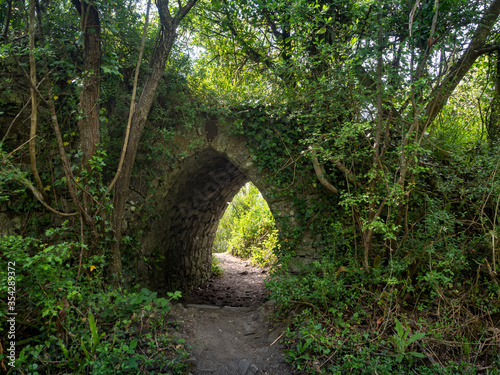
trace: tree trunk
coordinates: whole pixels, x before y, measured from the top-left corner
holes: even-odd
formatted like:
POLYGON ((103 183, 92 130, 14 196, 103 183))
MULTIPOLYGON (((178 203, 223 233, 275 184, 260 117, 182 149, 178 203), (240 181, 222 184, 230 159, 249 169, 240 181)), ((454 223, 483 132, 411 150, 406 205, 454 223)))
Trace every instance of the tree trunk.
POLYGON ((79 130, 81 146, 83 154, 82 165, 84 168, 88 168, 90 159, 94 156, 100 139, 99 103, 100 87, 101 51, 101 44, 100 19, 98 10, 92 1, 86 1, 72 0, 73 4, 79 13, 81 20, 81 27, 84 37, 84 78, 83 87, 80 95, 79 114, 78 126, 79 130))
POLYGON ((170 14, 168 0, 156 0, 160 18, 160 32, 150 61, 151 72, 145 82, 140 98, 135 106, 130 127, 130 134, 123 164, 123 168, 114 188, 114 209, 112 222, 116 241, 112 244, 112 257, 109 268, 109 272, 113 276, 115 284, 119 284, 122 266, 120 248, 122 236, 122 225, 124 220, 125 210, 133 168, 142 132, 146 124, 147 119, 170 52, 177 36, 176 32, 180 22, 198 0, 189 0, 185 6, 180 8, 174 18, 170 14))
MULTIPOLYGON (((30 165, 38 189, 44 197, 44 188, 37 169, 36 146, 37 121, 38 105, 38 99, 33 87, 30 89, 32 106, 31 111, 30 143, 29 141, 30 165)), ((34 88, 37 84, 36 67, 36 63, 34 54, 35 46, 35 0, 30 0, 29 17, 29 43, 30 55, 29 59, 30 65, 30 79, 34 88)))
POLYGON ((427 125, 431 124, 434 119, 440 112, 457 86, 479 56, 483 53, 482 50, 486 45, 487 40, 489 37, 492 29, 500 14, 500 0, 493 0, 480 21, 467 49, 452 67, 447 75, 439 86, 434 89, 426 107, 426 111, 427 125))

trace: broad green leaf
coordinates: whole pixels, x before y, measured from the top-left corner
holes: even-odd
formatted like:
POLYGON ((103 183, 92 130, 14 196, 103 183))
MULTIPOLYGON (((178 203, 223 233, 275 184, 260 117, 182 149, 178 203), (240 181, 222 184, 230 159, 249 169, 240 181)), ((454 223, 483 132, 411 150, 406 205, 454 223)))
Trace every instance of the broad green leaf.
POLYGON ((409 345, 422 338, 425 336, 425 333, 417 333, 413 335, 409 338, 407 342, 407 345, 409 345))
POLYGON ((407 353, 415 357, 421 358, 425 358, 426 356, 424 354, 417 352, 411 352, 407 353))

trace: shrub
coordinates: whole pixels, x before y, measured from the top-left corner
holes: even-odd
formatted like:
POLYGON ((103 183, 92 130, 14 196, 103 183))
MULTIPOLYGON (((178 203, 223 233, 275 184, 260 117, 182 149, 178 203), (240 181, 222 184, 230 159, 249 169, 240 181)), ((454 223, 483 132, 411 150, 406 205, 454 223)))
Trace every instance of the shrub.
MULTIPOLYGON (((74 242, 62 242, 47 245, 48 237, 43 240, 18 236, 5 236, 0 239, 0 266, 2 270, 0 284, 0 295, 15 295, 15 304, 8 305, 16 312, 16 356, 15 367, 8 367, 10 373, 17 371, 32 375, 48 373, 54 374, 75 373, 121 374, 154 372, 183 373, 187 367, 186 360, 187 354, 182 341, 175 338, 169 327, 168 316, 171 307, 170 300, 180 298, 180 292, 168 293, 166 298, 161 298, 154 292, 144 289, 138 291, 127 291, 107 290, 103 282, 102 271, 105 264, 103 257, 91 257, 78 264, 79 253, 82 249, 81 244, 74 242), (8 274, 13 268, 15 273, 15 289, 9 289, 8 274), (163 351, 158 351, 157 345, 161 345, 163 351)), ((0 306, 0 329, 3 348, 6 343, 8 329, 6 316, 7 308, 0 306)), ((8 363, 6 352, 0 355, 0 362, 8 363)), ((8 301, 3 298, 0 303, 4 304, 8 301)))

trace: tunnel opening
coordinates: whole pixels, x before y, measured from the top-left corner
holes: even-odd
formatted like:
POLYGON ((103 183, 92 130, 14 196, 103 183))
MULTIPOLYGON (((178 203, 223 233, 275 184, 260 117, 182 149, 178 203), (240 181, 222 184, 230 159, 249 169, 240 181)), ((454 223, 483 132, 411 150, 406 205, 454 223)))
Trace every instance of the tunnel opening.
POLYGON ((276 256, 274 250, 278 245, 277 236, 278 232, 276 226, 274 217, 266 201, 257 187, 251 182, 247 182, 234 197, 232 201, 228 202, 228 206, 223 216, 220 220, 213 245, 213 254, 230 252, 230 254, 249 261, 251 265, 257 266, 262 268, 271 266, 276 260, 276 256))
POLYGON ((163 292, 179 290, 186 292, 199 286, 212 276, 212 247, 220 221, 234 197, 250 179, 223 154, 209 148, 185 159, 178 169, 169 178, 162 190, 162 196, 154 201, 156 205, 153 209, 157 212, 149 224, 150 230, 143 240, 143 253, 145 273, 150 288, 163 292))
POLYGON ((187 302, 191 303, 207 305, 239 307, 257 307, 267 300, 264 282, 271 265, 277 260, 273 250, 277 245, 277 231, 274 218, 267 203, 258 189, 253 183, 247 182, 227 205, 224 215, 219 222, 217 232, 212 247, 212 276, 208 281, 192 291, 187 297, 187 302))
POLYGON ((227 205, 225 212, 218 224, 218 228, 212 247, 212 274, 208 281, 188 293, 185 300, 188 304, 239 307, 256 307, 264 303, 267 299, 264 281, 269 271, 269 265, 275 260, 274 249, 277 243, 277 231, 274 219, 267 203, 256 186, 248 181, 227 205))

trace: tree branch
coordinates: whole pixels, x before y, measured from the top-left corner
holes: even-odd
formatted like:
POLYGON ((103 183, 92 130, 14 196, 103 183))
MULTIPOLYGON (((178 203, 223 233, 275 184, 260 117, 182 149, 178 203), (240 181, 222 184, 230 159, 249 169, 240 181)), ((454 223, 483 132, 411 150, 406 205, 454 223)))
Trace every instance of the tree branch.
POLYGON ((500 51, 500 44, 495 45, 487 46, 481 49, 477 50, 477 52, 480 56, 481 55, 497 51, 500 51))
POLYGON ((317 177, 321 184, 329 191, 334 194, 338 194, 338 189, 331 184, 324 176, 325 172, 322 166, 320 166, 318 159, 315 153, 314 153, 312 158, 314 170, 317 177))
POLYGON ((134 82, 131 101, 128 120, 125 137, 122 150, 121 156, 117 170, 114 178, 108 188, 108 192, 112 190, 121 173, 126 152, 128 144, 133 113, 134 113, 135 101, 136 94, 138 81, 139 72, 142 60, 142 56, 144 51, 145 45, 145 38, 146 38, 151 0, 148 0, 146 13, 145 17, 145 21, 138 60, 136 65, 136 69, 134 78, 134 82))
POLYGON ((54 213, 58 215, 63 217, 67 217, 74 216, 78 214, 78 212, 71 213, 67 213, 61 212, 56 210, 46 203, 43 194, 25 177, 21 174, 17 172, 16 168, 12 165, 8 159, 12 154, 18 150, 27 143, 31 142, 31 138, 30 140, 26 142, 8 155, 2 157, 3 164, 6 164, 10 169, 14 171, 15 174, 18 179, 17 181, 28 188, 32 192, 35 197, 45 208, 54 213))
POLYGON ((453 66, 441 84, 436 87, 430 95, 430 99, 426 108, 427 126, 431 123, 443 108, 451 94, 479 56, 481 55, 481 51, 485 48, 485 44, 493 26, 500 14, 500 0, 493 0, 481 19, 475 32, 474 33, 467 49, 453 66))

